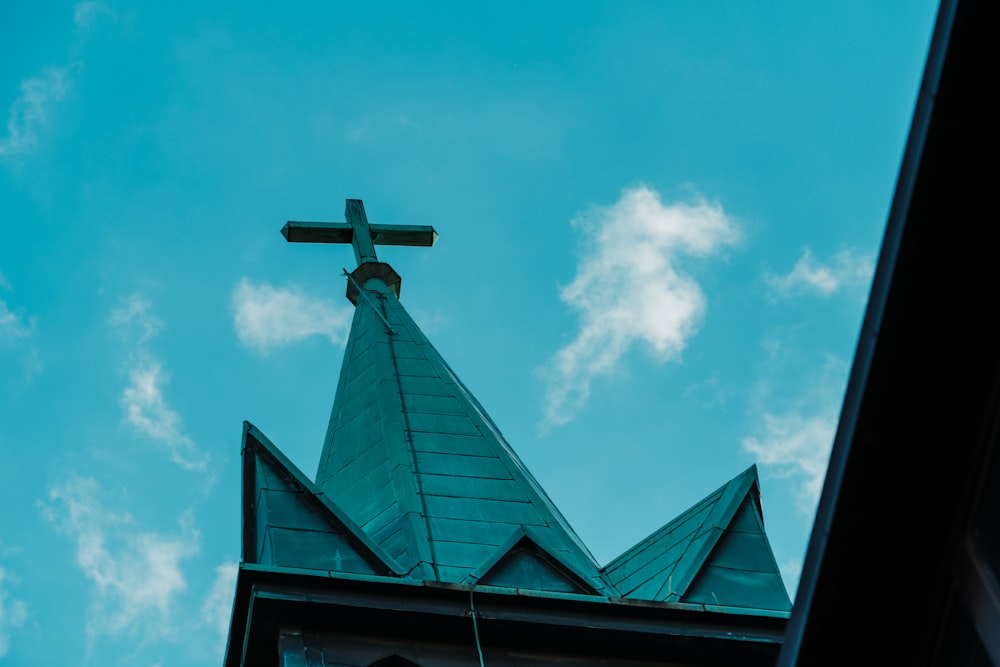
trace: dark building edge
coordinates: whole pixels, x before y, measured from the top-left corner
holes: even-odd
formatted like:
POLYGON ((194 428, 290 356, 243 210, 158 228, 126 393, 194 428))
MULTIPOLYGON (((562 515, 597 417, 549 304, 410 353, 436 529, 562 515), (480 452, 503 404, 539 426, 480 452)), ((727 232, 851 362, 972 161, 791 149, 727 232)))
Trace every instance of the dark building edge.
MULTIPOLYGON (((968 584, 962 584, 980 498, 990 466, 996 467, 997 373, 1000 357, 1000 227, 997 189, 998 107, 991 99, 999 79, 996 2, 944 0, 940 7, 837 432, 785 644, 779 662, 780 666, 846 664, 863 659, 870 664, 988 664, 954 655, 953 624, 968 608, 968 584)), ((979 640, 989 646, 992 634, 977 617, 979 640)), ((971 595, 988 598, 997 591, 980 592, 982 581, 975 584, 971 595)), ((992 664, 998 664, 997 636, 993 635, 992 664)))

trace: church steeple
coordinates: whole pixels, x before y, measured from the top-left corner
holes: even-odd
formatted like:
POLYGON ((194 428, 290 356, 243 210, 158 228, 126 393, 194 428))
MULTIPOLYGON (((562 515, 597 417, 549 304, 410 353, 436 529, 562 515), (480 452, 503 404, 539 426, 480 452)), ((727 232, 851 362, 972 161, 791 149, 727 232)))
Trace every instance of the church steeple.
POLYGON ((773 665, 790 605, 764 532, 755 467, 746 471, 601 569, 479 403, 399 303, 399 274, 376 257, 375 244, 432 245, 437 236, 432 227, 369 225, 361 201, 348 200, 347 223, 288 223, 282 231, 287 240, 353 244, 359 267, 348 275, 348 297, 356 307, 315 483, 311 481, 253 425, 245 424, 243 435, 243 547, 225 665, 229 666, 300 665, 475 664, 529 664, 627 664, 773 665))
POLYGON ((500 566, 516 545, 521 555, 517 571, 531 572, 535 585, 577 592, 616 595, 590 554, 502 436, 498 428, 398 302, 398 275, 388 265, 378 262, 373 243, 430 245, 436 237, 433 228, 368 225, 362 202, 349 199, 347 209, 348 224, 289 223, 283 231, 289 241, 352 242, 359 267, 349 277, 349 295, 356 308, 316 480, 324 495, 353 518, 367 535, 403 567, 411 578, 458 583, 491 579, 486 563, 500 566))
POLYGON ((500 430, 398 301, 400 278, 390 265, 378 261, 374 245, 432 245, 438 236, 432 227, 369 224, 361 200, 347 200, 346 223, 288 223, 281 231, 289 242, 352 243, 359 266, 348 275, 348 297, 356 307, 314 485, 309 481, 250 425, 245 434, 245 456, 257 462, 244 473, 250 529, 245 533, 244 558, 261 565, 324 570, 330 562, 346 564, 328 571, 344 574, 370 572, 417 581, 702 605, 749 612, 787 613, 789 603, 763 529, 755 467, 750 469, 602 569, 502 435, 500 430), (331 544, 332 558, 312 553, 331 544))

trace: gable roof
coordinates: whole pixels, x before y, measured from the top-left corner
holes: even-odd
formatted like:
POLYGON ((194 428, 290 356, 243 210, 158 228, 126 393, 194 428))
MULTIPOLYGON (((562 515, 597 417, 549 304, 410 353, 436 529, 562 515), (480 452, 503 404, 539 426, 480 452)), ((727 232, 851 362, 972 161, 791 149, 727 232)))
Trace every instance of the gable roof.
POLYGON ((572 562, 559 557, 558 552, 545 546, 548 541, 545 536, 528 527, 519 527, 477 570, 466 577, 464 583, 510 588, 551 591, 564 593, 595 594, 593 586, 587 583, 588 573, 577 570, 572 562))
POLYGON ((612 598, 618 595, 602 576, 595 560, 503 437, 496 425, 420 330, 399 302, 394 289, 366 265, 356 308, 317 476, 317 486, 352 518, 371 539, 397 561, 410 578, 458 583, 479 569, 514 531, 530 529, 553 555, 579 572, 590 588, 612 598))
POLYGON ((344 572, 367 575, 401 575, 400 566, 375 543, 344 513, 319 493, 315 486, 252 424, 244 421, 243 442, 243 562, 289 568, 344 572))
POLYGON ((756 612, 762 610, 789 612, 791 605, 763 528, 756 465, 751 467, 631 548, 606 566, 604 572, 626 598, 671 602, 695 603, 718 608, 727 607, 756 612))

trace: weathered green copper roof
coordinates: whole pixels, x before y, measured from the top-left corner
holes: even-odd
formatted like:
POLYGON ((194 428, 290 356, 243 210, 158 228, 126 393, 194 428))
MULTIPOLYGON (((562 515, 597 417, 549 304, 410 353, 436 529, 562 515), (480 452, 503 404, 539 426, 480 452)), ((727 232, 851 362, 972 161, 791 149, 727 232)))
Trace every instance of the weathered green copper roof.
POLYGON ((589 573, 578 570, 571 561, 559 557, 558 550, 543 546, 550 540, 530 527, 526 527, 513 533, 508 540, 497 548, 493 556, 485 561, 479 568, 464 579, 463 583, 533 590, 541 590, 565 593, 592 594, 597 592, 587 581, 589 573))
POLYGON ((698 603, 713 606, 788 612, 791 605, 763 527, 756 466, 751 467, 608 564, 603 570, 625 597, 657 601, 698 603))
POLYGON ((400 276, 375 256, 374 244, 430 244, 437 237, 431 228, 368 225, 361 200, 348 200, 345 223, 289 223, 283 231, 289 241, 352 242, 360 265, 348 278, 348 297, 356 308, 315 484, 311 482, 251 424, 244 428, 244 564, 290 571, 322 571, 349 576, 400 577, 411 583, 429 581, 514 589, 540 595, 600 596, 693 605, 697 608, 761 615, 785 615, 790 605, 762 526, 756 469, 752 467, 602 569, 500 433, 499 429, 398 302, 400 276))
POLYGON ((502 436, 495 424, 418 328, 387 285, 379 277, 370 277, 362 286, 351 331, 317 477, 317 485, 414 578, 458 583, 472 580, 486 562, 500 560, 499 548, 529 533, 534 544, 596 593, 617 596, 600 574, 596 562, 502 436))
POLYGON ((398 575, 402 572, 393 559, 367 537, 352 520, 320 494, 318 489, 253 425, 245 422, 243 440, 243 498, 244 504, 243 545, 243 562, 282 567, 379 575, 398 575))

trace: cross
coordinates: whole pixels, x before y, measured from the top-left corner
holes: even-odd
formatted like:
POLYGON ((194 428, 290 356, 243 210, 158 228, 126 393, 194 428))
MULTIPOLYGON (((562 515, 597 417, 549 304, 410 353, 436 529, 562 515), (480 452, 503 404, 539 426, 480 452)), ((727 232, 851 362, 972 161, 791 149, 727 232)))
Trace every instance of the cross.
POLYGON ((336 243, 351 243, 359 266, 371 262, 378 262, 374 245, 390 245, 432 246, 439 236, 432 226, 400 225, 369 225, 362 200, 356 199, 347 199, 345 212, 347 223, 302 222, 288 221, 281 231, 287 242, 336 243))

